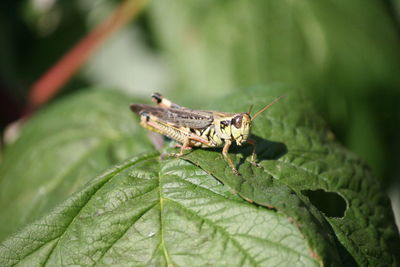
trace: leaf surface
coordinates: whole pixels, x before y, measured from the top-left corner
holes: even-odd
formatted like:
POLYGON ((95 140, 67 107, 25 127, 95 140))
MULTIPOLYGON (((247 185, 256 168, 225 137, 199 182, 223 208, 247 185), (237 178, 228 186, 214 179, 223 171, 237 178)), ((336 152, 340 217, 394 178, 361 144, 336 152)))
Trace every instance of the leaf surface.
POLYGON ((134 265, 183 266, 194 265, 265 266, 287 264, 299 266, 327 265, 395 265, 399 263, 398 236, 389 202, 365 164, 356 156, 338 144, 303 96, 277 86, 253 88, 252 93, 232 95, 219 100, 209 109, 230 112, 244 112, 253 104, 255 112, 282 94, 287 96, 253 121, 253 137, 257 144, 257 155, 261 169, 250 164, 251 146, 235 147, 229 153, 242 175, 235 176, 221 155, 221 149, 195 149, 180 159, 160 159, 159 153, 141 154, 113 168, 95 179, 96 173, 130 155, 150 148, 143 129, 137 130, 125 97, 108 93, 80 95, 40 114, 25 127, 19 142, 10 147, 1 167, 3 191, 10 198, 1 200, 2 214, 8 215, 0 225, 4 233, 13 232, 22 225, 26 226, 3 241, 0 247, 0 266, 42 264, 55 265, 134 265), (58 140, 76 124, 83 126, 76 128, 75 150, 70 148, 66 155, 79 155, 74 164, 68 165, 57 155, 66 152, 60 147, 40 146, 44 133, 58 140), (86 134, 92 137, 120 137, 108 141, 112 148, 98 151, 89 157, 79 156, 87 148, 80 138, 86 134), (54 183, 58 190, 37 196, 41 183, 54 183), (70 169, 68 176, 52 181, 51 177, 66 166, 70 169), (38 206, 31 194, 47 204, 38 206), (13 208, 17 214, 26 216, 24 220, 12 216, 13 208), (103 102, 111 104, 102 104, 100 110, 90 108, 103 102), (109 150, 118 152, 115 157, 109 158, 109 150), (35 168, 36 164, 43 178, 35 168))
POLYGON ((6 150, 4 159, 0 166, 0 240, 21 226, 40 217, 80 188, 96 175, 113 165, 132 156, 136 153, 151 149, 151 145, 146 136, 145 132, 139 127, 129 109, 129 104, 135 101, 120 93, 102 90, 88 90, 54 103, 37 114, 25 124, 18 140, 6 150))
POLYGON ((187 154, 184 158, 194 163, 236 191, 243 197, 260 205, 275 208, 296 221, 299 227, 319 255, 326 255, 332 252, 330 247, 323 247, 331 242, 329 236, 336 236, 338 248, 341 254, 342 261, 351 264, 367 265, 394 264, 399 262, 399 238, 390 207, 390 202, 380 187, 379 183, 362 160, 336 142, 333 136, 305 99, 301 95, 288 93, 282 88, 261 88, 253 89, 257 93, 237 94, 224 98, 224 102, 219 102, 219 108, 225 111, 230 107, 235 107, 237 112, 248 110, 249 105, 254 105, 254 110, 260 109, 278 96, 287 94, 287 96, 253 121, 253 138, 258 142, 257 155, 261 168, 256 168, 250 162, 252 147, 235 148, 230 154, 237 166, 241 176, 234 175, 218 150, 213 151, 197 150, 187 154), (315 210, 323 199, 307 192, 322 192, 323 197, 329 194, 335 195, 333 202, 321 203, 332 207, 334 214, 343 214, 342 218, 326 214, 325 209, 315 210), (327 221, 331 227, 324 226, 327 221))
POLYGON ((4 242, 0 248, 0 266, 10 266, 15 264, 66 265, 113 265, 202 266, 206 265, 221 266, 254 266, 288 264, 300 266, 319 266, 319 260, 313 258, 306 241, 303 236, 287 217, 277 212, 253 205, 230 193, 228 189, 211 176, 190 163, 177 159, 159 161, 159 154, 149 154, 134 158, 112 169, 93 180, 83 189, 72 196, 43 219, 37 221, 4 242))

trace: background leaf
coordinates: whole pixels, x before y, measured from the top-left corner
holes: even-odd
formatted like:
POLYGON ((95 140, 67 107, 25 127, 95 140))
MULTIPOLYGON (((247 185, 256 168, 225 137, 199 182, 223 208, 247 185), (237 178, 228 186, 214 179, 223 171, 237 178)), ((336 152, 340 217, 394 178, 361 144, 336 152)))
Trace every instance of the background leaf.
POLYGON ((363 94, 376 90, 376 85, 382 90, 393 91, 400 82, 398 74, 400 53, 397 48, 400 42, 395 23, 387 13, 387 6, 381 1, 371 0, 339 1, 270 1, 258 0, 250 2, 244 0, 226 1, 198 1, 189 3, 173 0, 166 2, 153 2, 150 6, 151 21, 159 41, 177 74, 177 83, 182 94, 190 94, 183 89, 191 88, 190 95, 206 93, 211 96, 220 96, 240 88, 275 82, 284 82, 298 88, 305 88, 315 94, 340 97, 337 93, 363 94))
POLYGON ((38 218, 86 184, 94 175, 136 153, 151 149, 152 146, 145 133, 134 120, 129 108, 130 101, 124 94, 102 90, 89 90, 77 94, 72 97, 57 102, 40 112, 24 126, 20 138, 6 152, 6 156, 0 166, 0 240, 21 226, 38 218))

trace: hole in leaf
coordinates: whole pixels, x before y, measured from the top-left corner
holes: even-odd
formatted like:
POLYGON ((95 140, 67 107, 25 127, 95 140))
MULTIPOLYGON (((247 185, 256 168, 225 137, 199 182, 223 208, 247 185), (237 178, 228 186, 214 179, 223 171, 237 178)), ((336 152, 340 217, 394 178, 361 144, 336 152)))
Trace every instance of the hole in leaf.
POLYGON ((345 199, 339 194, 335 192, 327 192, 321 189, 316 190, 302 190, 302 194, 308 197, 311 203, 316 207, 328 217, 332 217, 341 218, 343 217, 346 210, 347 206, 345 199))

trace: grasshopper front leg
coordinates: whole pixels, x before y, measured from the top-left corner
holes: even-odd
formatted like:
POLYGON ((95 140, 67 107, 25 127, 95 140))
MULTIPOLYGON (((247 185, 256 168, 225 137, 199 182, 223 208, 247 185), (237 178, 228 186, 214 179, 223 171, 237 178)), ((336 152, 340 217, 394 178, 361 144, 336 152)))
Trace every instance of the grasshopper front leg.
POLYGON ((251 157, 250 162, 252 165, 256 167, 261 168, 261 165, 257 163, 256 145, 256 141, 254 140, 247 140, 247 143, 253 146, 252 154, 251 157))
POLYGON ((222 153, 224 158, 228 163, 232 170, 234 174, 239 176, 240 174, 238 170, 236 168, 231 158, 229 157, 228 152, 230 147, 232 143, 231 140, 226 140, 223 148, 222 153))

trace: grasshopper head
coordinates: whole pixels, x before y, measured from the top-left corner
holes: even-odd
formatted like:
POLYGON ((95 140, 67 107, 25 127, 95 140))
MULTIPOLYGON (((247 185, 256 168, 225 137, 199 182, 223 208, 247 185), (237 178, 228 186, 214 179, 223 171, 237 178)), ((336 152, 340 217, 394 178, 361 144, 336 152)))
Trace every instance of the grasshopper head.
POLYGON ((250 133, 251 119, 250 115, 247 113, 240 113, 233 117, 231 121, 231 134, 233 138, 239 146, 246 142, 248 138, 250 133))
POLYGON ((254 114, 252 118, 250 116, 250 110, 249 112, 241 113, 238 114, 233 117, 230 123, 231 126, 230 131, 231 129, 231 134, 233 138, 239 146, 247 142, 247 140, 250 134, 250 129, 252 120, 253 120, 259 115, 270 107, 280 99, 285 96, 280 96, 260 110, 254 114))

